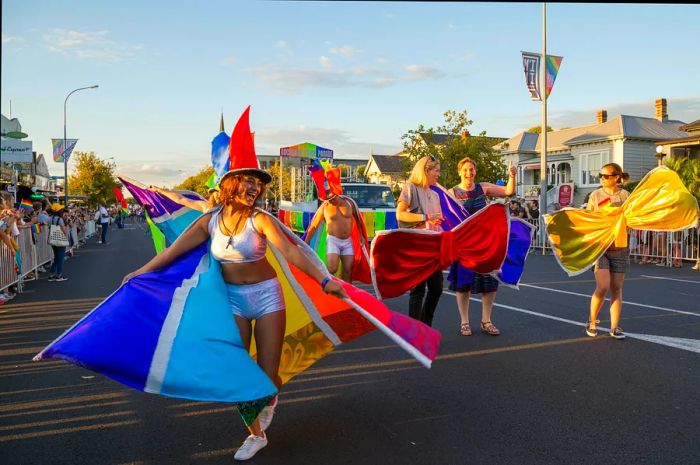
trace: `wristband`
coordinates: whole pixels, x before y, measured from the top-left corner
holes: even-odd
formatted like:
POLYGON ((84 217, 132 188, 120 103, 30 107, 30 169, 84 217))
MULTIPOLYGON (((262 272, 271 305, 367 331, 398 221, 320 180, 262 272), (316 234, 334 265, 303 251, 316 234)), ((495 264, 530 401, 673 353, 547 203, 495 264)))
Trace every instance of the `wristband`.
POLYGON ((325 293, 325 288, 327 284, 331 279, 330 276, 326 276, 321 283, 322 291, 323 289, 325 293))
POLYGON ((424 222, 428 220, 428 218, 426 214, 423 214, 423 218, 422 221, 424 221, 424 222))

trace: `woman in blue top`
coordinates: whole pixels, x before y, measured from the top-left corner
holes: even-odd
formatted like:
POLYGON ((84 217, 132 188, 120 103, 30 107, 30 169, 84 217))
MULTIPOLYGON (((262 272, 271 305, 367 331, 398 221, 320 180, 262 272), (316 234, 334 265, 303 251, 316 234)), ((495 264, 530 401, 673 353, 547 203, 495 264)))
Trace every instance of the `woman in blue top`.
MULTIPOLYGON (((461 319, 460 328, 461 335, 466 336, 472 335, 469 320, 469 303, 471 294, 482 293, 482 309, 481 330, 490 335, 499 336, 500 332, 491 321, 492 308, 499 282, 491 275, 475 273, 467 269, 456 262, 452 264, 448 278, 450 290, 456 293, 456 298, 461 319)), ((475 162, 466 156, 458 164, 458 172, 462 181, 448 191, 465 207, 470 216, 488 205, 486 196, 495 197, 506 197, 511 195, 515 192, 516 178, 516 168, 509 162, 509 180, 505 187, 489 183, 476 183, 475 180, 477 171, 475 162)))

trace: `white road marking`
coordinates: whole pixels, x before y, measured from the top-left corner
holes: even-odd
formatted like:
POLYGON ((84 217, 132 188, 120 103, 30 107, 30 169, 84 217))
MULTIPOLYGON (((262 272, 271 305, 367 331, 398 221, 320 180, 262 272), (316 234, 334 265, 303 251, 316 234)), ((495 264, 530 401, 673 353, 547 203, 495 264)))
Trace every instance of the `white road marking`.
MULTIPOLYGON (((667 346, 696 353, 700 353, 700 340, 651 335, 632 333, 624 333, 627 337, 667 346)), ((521 308, 498 303, 493 303, 494 306, 503 308, 514 311, 544 318, 575 325, 582 327, 586 327, 586 323, 576 321, 545 314, 521 308)), ((598 326, 599 333, 609 333, 610 328, 598 326)), ((470 300, 481 302, 481 299, 471 297, 470 300)), ((455 293, 448 291, 442 291, 446 294, 455 295, 455 293)))
MULTIPOLYGON (((623 300, 623 305, 628 305, 641 307, 664 311, 693 316, 700 317, 700 314, 692 312, 685 311, 668 308, 633 302, 623 300)), ((590 299, 592 294, 586 294, 569 291, 558 289, 539 286, 528 284, 520 283, 519 286, 524 287, 528 287, 555 292, 572 295, 583 297, 590 299)), ((606 301, 609 301, 609 298, 606 298, 606 301)))
POLYGON ((675 281, 692 283, 696 284, 700 284, 700 281, 690 280, 686 280, 674 278, 670 278, 664 277, 645 275, 640 275, 643 277, 654 279, 658 279, 675 281))

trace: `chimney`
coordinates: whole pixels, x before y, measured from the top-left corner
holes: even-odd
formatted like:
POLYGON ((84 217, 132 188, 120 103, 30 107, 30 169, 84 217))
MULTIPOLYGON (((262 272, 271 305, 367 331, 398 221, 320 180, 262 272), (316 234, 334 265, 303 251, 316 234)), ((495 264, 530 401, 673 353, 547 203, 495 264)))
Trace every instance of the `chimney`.
POLYGON ((663 123, 668 121, 667 106, 667 102, 665 98, 661 98, 656 100, 655 105, 655 118, 659 121, 663 123))
POLYGON ((607 111, 605 110, 599 110, 597 113, 597 124, 601 124, 607 122, 607 111))

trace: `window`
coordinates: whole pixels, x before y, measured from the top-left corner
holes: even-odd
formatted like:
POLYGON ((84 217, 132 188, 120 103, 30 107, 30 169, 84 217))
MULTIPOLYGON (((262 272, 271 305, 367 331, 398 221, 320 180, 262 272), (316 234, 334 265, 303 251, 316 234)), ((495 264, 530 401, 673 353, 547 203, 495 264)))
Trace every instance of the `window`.
POLYGON ((548 172, 548 184, 553 185, 557 185, 556 181, 557 169, 555 164, 551 164, 549 167, 548 172))
POLYGON ((599 185, 599 174, 601 167, 609 162, 609 153, 608 149, 603 151, 589 152, 581 154, 580 163, 580 184, 583 186, 588 186, 590 187, 599 185))

